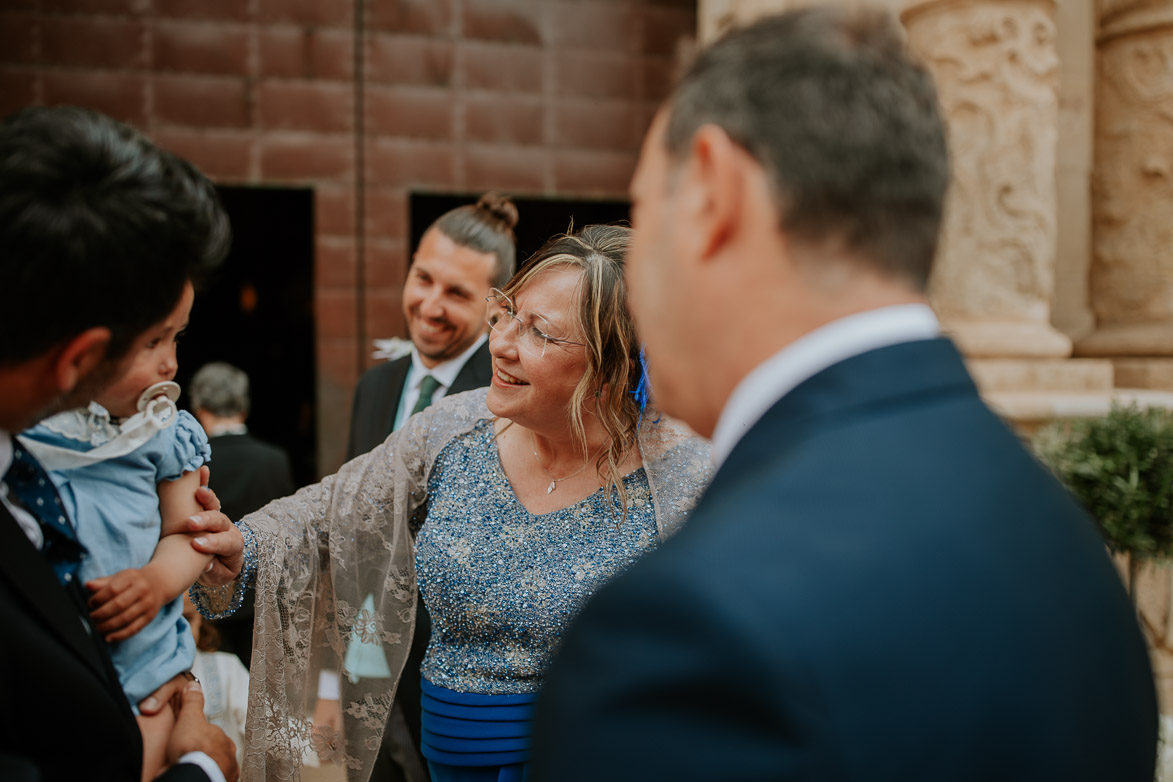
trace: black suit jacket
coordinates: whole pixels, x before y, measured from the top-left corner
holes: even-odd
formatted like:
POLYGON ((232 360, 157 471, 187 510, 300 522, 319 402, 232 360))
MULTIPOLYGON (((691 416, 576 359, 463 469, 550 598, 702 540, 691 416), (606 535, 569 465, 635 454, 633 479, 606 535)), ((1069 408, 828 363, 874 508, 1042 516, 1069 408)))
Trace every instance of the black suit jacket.
MULTIPOLYGON (((210 438, 211 456, 211 474, 209 485, 221 502, 221 509, 231 519, 238 520, 273 500, 293 494, 295 489, 289 455, 282 449, 245 433, 220 435, 210 438)), ((230 616, 213 623, 221 634, 220 650, 235 654, 249 667, 251 659, 255 593, 250 586, 246 591, 240 608, 230 616)))
MULTIPOLYGON (((348 448, 348 459, 365 453, 383 442, 391 432, 402 394, 404 382, 411 365, 411 355, 370 368, 360 379, 355 391, 348 448)), ((491 362, 487 341, 471 355, 446 393, 450 395, 487 386, 491 380, 491 362)))
POLYGON ((1153 778, 1158 711, 1147 652, 1133 609, 1097 530, 1070 495, 1029 455, 1012 432, 982 403, 953 345, 942 339, 898 344, 850 358, 812 377, 776 403, 736 446, 679 534, 588 602, 550 670, 536 710, 532 780, 867 780, 871 782, 1029 780, 1147 782, 1153 778))
MULTIPOLYGON (((120 686, 104 645, 86 630, 78 605, 62 587, 41 554, 35 549, 6 508, 0 504, 0 627, 3 633, 0 658, 0 769, 20 769, 20 778, 45 782, 140 782, 142 746, 137 724, 120 686)), ((186 764, 171 768, 162 778, 170 782, 207 782, 207 775, 197 766, 186 764)))

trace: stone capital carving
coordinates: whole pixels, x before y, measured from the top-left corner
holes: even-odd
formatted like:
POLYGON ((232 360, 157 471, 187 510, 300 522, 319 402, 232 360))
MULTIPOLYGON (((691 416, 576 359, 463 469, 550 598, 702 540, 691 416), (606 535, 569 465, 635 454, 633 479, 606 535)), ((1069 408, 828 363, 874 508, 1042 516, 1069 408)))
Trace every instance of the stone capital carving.
POLYGON ((1173 355, 1173 219, 1173 1, 1101 0, 1098 6, 1100 26, 1098 42, 1095 160, 1093 184, 1094 229, 1091 286, 1098 330, 1078 345, 1081 353, 1088 355, 1173 355))
POLYGON ((1055 39, 1054 3, 1047 0, 934 0, 910 4, 902 14, 912 48, 934 73, 949 128, 954 175, 947 206, 945 224, 930 293, 944 323, 970 355, 1000 356, 1062 356, 1070 353, 1070 341, 1049 325, 1056 247, 1056 147, 1058 131, 1058 58, 1055 39))

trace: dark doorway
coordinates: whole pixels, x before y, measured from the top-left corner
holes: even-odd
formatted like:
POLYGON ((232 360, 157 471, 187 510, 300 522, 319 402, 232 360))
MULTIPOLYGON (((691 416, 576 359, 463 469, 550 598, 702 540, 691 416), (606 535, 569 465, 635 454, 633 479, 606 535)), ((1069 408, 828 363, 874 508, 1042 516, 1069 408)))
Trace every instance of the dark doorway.
MULTIPOLYGON (((313 192, 309 189, 218 187, 235 235, 230 255, 197 294, 189 329, 180 347, 178 381, 185 389, 193 374, 208 361, 226 361, 249 374, 252 406, 247 423, 250 433, 289 451, 297 485, 309 484, 316 478, 315 355, 313 312, 313 192)), ((189 402, 185 393, 180 405, 187 407, 189 402)))
MULTIPOLYGON (((517 241, 517 257, 519 266, 545 243, 553 235, 566 232, 572 221, 578 227, 596 223, 612 223, 630 220, 630 204, 625 200, 577 200, 557 198, 541 198, 511 197, 519 211, 519 221, 515 230, 517 241)), ((410 247, 413 252, 422 235, 435 220, 447 211, 463 205, 476 203, 480 193, 464 195, 412 194, 409 201, 410 235, 410 247)))

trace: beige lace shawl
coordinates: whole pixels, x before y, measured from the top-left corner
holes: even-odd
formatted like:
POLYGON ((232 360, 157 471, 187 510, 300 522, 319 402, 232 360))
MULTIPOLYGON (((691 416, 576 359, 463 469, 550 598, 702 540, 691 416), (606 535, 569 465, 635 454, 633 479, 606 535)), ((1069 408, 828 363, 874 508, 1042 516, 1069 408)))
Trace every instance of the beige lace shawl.
MULTIPOLYGON (((416 416, 374 450, 345 464, 338 473, 271 504, 243 519, 254 535, 257 557, 256 612, 243 780, 299 780, 302 761, 312 751, 325 762, 344 763, 351 780, 367 780, 379 747, 388 711, 410 646, 416 598, 411 520, 424 506, 428 475, 445 444, 492 415, 485 405, 486 389, 447 397, 416 416), (342 670, 343 729, 342 734, 312 727, 309 716, 316 699, 315 661, 325 658, 332 667, 345 658, 346 645, 353 636, 382 646, 393 678, 364 678, 353 684, 342 670), (374 612, 361 610, 365 597, 374 594, 374 612)), ((661 541, 676 531, 711 476, 708 443, 665 416, 656 423, 645 418, 638 442, 651 489, 661 541)), ((214 610, 229 605, 232 585, 219 591, 203 590, 203 602, 214 610)))

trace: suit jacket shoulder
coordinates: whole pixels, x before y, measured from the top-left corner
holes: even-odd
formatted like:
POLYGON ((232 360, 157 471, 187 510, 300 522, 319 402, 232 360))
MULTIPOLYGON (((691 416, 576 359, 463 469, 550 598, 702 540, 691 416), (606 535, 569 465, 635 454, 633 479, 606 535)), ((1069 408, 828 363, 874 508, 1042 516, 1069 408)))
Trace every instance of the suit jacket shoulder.
POLYGON ((597 778, 903 780, 1152 779, 1157 709, 1147 653, 1133 610, 1090 519, 980 399, 957 352, 943 339, 886 348, 843 361, 800 385, 771 408, 734 448, 679 534, 588 602, 548 674, 535 718, 533 778, 570 782, 597 778))

